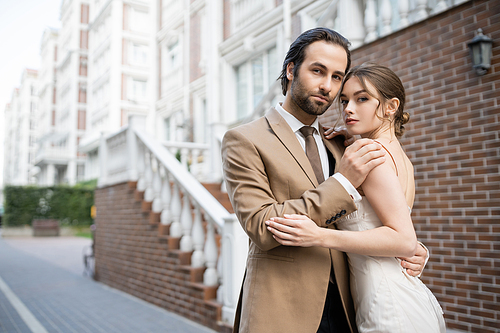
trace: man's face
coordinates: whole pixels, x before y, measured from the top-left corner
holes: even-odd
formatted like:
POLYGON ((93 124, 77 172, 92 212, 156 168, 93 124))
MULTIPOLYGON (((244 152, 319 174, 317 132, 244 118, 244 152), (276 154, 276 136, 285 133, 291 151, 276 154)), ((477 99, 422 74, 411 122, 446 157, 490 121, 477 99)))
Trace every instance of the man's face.
POLYGON ((309 45, 305 50, 305 57, 303 62, 295 76, 292 75, 293 63, 289 68, 288 76, 291 81, 291 85, 289 93, 293 103, 301 109, 295 111, 300 113, 300 110, 309 115, 315 117, 324 113, 332 104, 340 88, 342 79, 345 74, 345 69, 347 65, 347 56, 346 51, 340 46, 322 41, 318 41, 309 45))

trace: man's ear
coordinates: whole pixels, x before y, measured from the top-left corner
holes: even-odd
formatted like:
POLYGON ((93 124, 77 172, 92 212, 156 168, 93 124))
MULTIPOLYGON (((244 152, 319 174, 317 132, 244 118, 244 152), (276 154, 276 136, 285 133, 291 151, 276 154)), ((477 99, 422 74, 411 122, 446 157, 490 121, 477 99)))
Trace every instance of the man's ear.
POLYGON ((293 75, 294 63, 291 62, 287 64, 287 72, 286 70, 287 79, 291 81, 293 79, 293 75))
POLYGON ((390 117, 394 116, 394 115, 398 109, 400 104, 400 102, 398 98, 395 97, 387 101, 386 105, 385 116, 390 116, 390 117))

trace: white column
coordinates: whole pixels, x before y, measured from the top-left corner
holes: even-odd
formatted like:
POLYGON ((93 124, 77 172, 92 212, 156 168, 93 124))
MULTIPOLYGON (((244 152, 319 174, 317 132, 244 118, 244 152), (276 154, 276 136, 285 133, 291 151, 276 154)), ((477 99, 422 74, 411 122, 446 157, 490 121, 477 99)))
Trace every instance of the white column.
POLYGON ((136 189, 141 192, 144 192, 146 188, 146 183, 144 175, 145 169, 145 148, 142 142, 137 141, 137 164, 138 180, 136 189))
POLYGON ((192 231, 192 238, 194 251, 192 255, 191 262, 191 267, 203 267, 205 263, 205 259, 203 249, 205 239, 205 235, 202 222, 202 218, 201 211, 198 205, 195 204, 195 217, 193 226, 192 231))
POLYGON ((48 164, 46 170, 46 185, 49 186, 53 186, 55 183, 55 172, 56 172, 54 164, 48 164))
POLYGON ((215 237, 214 221, 208 221, 207 232, 207 237, 204 249, 206 261, 206 268, 204 275, 204 284, 208 286, 216 286, 218 283, 218 277, 216 268, 218 256, 218 254, 215 237))
POLYGON ((75 185, 76 183, 76 179, 77 165, 76 160, 70 160, 68 163, 66 171, 66 177, 69 185, 75 185))
POLYGON ((389 35, 392 31, 391 23, 392 17, 392 8, 390 0, 383 0, 381 1, 380 14, 382 22, 381 36, 389 35))
POLYGON ((180 242, 180 250, 184 251, 189 252, 193 250, 192 238, 191 237, 192 219, 191 202, 190 204, 189 194, 185 190, 183 197, 183 203, 180 221, 181 219, 182 233, 182 238, 180 242))
POLYGON ((99 186, 101 187, 105 185, 106 185, 108 172, 107 167, 107 160, 108 156, 107 141, 104 134, 102 132, 100 138, 99 155, 100 175, 98 181, 99 186))
POLYGON ((160 162, 155 158, 153 158, 152 163, 154 160, 155 164, 155 167, 153 171, 153 181, 152 185, 153 193, 153 197, 154 197, 152 205, 152 211, 156 213, 160 213, 162 210, 163 206, 161 197, 162 183, 161 177, 160 174, 160 162))
POLYGON ((447 8, 448 7, 445 0, 439 0, 435 6, 434 7, 432 11, 433 14, 436 14, 445 11, 447 8))
POLYGON ((163 208, 160 219, 162 224, 167 225, 171 223, 170 216, 170 209, 171 193, 171 189, 169 177, 169 172, 164 167, 164 174, 161 193, 162 206, 163 208))
POLYGON ((366 32, 365 41, 367 43, 376 40, 377 36, 377 20, 376 11, 375 0, 367 0, 366 2, 366 6, 364 20, 366 32))
POLYGON ((248 237, 241 227, 236 216, 233 214, 224 220, 224 229, 222 243, 222 249, 221 253, 223 257, 223 274, 222 278, 223 284, 223 297, 222 320, 226 322, 233 323, 237 303, 240 289, 244 274, 246 265, 248 250, 248 237))
POLYGON ((416 4, 415 13, 416 11, 415 20, 417 22, 425 19, 428 17, 428 13, 427 11, 428 9, 427 4, 428 0, 416 0, 416 4))
POLYGON ((401 29, 409 25, 408 14, 409 16, 409 1, 407 0, 399 0, 398 3, 398 9, 400 17, 399 28, 401 29))
POLYGON ((336 12, 337 16, 336 18, 332 17, 335 21, 340 33, 346 37, 351 43, 353 49, 361 45, 365 36, 365 33, 363 23, 363 10, 362 5, 360 1, 344 0, 340 0, 338 3, 336 12))
POLYGON ((181 208, 181 203, 179 187, 174 179, 172 198, 170 205, 170 209, 171 221, 172 221, 170 229, 170 236, 175 237, 182 237, 182 227, 180 222, 181 208))
POLYGON ((127 142, 128 164, 128 181, 137 181, 138 179, 137 160, 138 156, 137 151, 137 138, 134 129, 130 123, 127 132, 127 142))
POLYGON ((154 197, 152 185, 153 181, 152 160, 152 153, 150 152, 146 152, 145 156, 144 154, 145 160, 145 171, 144 175, 146 188, 145 187, 144 197, 144 201, 151 202, 153 201, 154 197))

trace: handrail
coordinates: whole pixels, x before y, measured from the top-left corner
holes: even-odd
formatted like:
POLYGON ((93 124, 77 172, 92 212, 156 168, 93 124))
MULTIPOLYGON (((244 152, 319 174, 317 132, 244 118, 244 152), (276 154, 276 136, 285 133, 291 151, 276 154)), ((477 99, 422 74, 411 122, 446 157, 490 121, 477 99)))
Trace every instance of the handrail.
POLYGON ((133 130, 137 136, 150 150, 176 180, 179 184, 198 204, 221 229, 224 224, 224 219, 231 215, 209 192, 209 191, 198 182, 195 177, 182 167, 179 161, 170 153, 160 143, 137 130, 133 130))

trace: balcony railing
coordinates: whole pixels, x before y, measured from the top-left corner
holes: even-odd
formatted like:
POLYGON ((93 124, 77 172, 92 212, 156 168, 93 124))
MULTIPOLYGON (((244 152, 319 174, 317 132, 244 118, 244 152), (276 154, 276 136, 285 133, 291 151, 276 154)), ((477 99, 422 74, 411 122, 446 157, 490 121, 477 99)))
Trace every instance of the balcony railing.
POLYGON ((36 152, 35 156, 34 165, 41 164, 56 164, 61 163, 63 164, 68 162, 71 158, 71 154, 67 146, 62 147, 58 146, 51 146, 47 143, 42 145, 36 152))
POLYGON ((257 19, 263 14, 275 7, 275 1, 265 0, 231 0, 231 30, 233 34, 240 29, 246 26, 257 19))
POLYGON ((208 286, 218 286, 217 300, 223 305, 222 312, 223 320, 232 324, 240 287, 244 272, 248 246, 248 240, 235 215, 228 212, 187 169, 197 169, 196 161, 208 151, 208 147, 204 145, 184 143, 161 143, 135 127, 133 117, 128 126, 118 132, 101 139, 99 151, 100 168, 99 187, 135 180, 137 191, 144 192, 144 201, 151 202, 152 212, 160 215, 160 223, 164 226, 168 226, 170 237, 180 238, 180 251, 191 252, 191 267, 206 267, 202 282, 208 286), (217 247, 217 237, 221 238, 221 251, 217 247), (180 162, 175 156, 180 151, 180 162), (208 227, 203 227, 204 221, 208 227))

